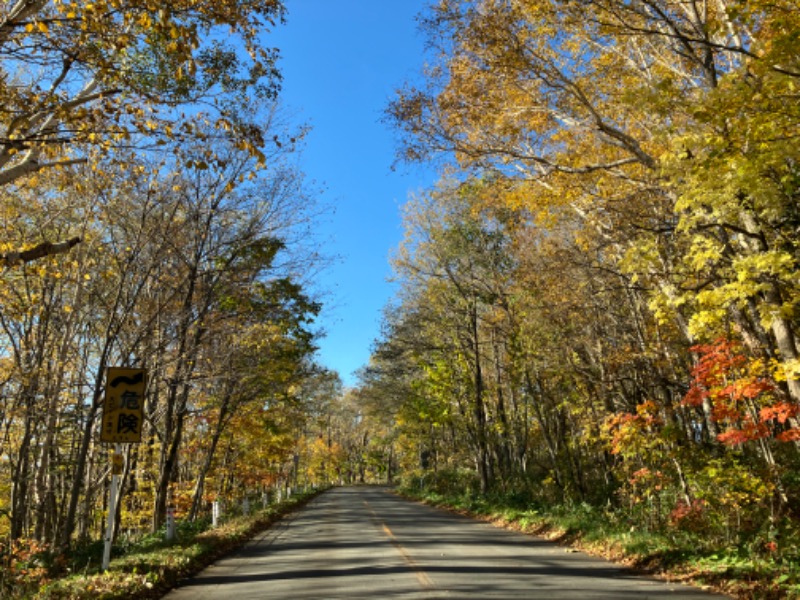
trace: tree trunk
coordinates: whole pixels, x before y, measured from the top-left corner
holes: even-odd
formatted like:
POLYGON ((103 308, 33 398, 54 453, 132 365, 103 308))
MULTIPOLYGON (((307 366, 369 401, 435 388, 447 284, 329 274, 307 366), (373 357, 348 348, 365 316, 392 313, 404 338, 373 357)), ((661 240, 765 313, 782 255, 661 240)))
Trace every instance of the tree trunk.
POLYGON ((205 480, 212 463, 215 452, 225 424, 225 420, 228 413, 227 409, 229 396, 227 396, 223 402, 212 438, 210 447, 200 471, 195 487, 192 504, 188 518, 191 522, 196 520, 201 508, 204 491, 205 480))
MULTIPOLYGON (((182 440, 182 436, 185 414, 185 410, 179 409, 174 416, 174 431, 160 465, 160 472, 156 490, 156 494, 152 524, 153 531, 158 530, 164 522, 169 498, 169 485, 173 481, 178 465, 178 453, 182 440)), ((188 395, 188 386, 185 387, 184 395, 188 395)))
POLYGON ((66 552, 70 546, 75 527, 77 510, 86 470, 88 455, 91 444, 95 420, 98 412, 102 389, 103 378, 106 366, 104 355, 98 369, 93 394, 85 418, 81 441, 74 471, 68 505, 65 515, 61 532, 58 541, 58 547, 62 552, 66 552))
POLYGON ((10 539, 18 539, 24 535, 28 504, 27 500, 30 484, 29 480, 30 470, 30 445, 33 434, 33 411, 29 400, 25 418, 25 431, 18 452, 18 458, 13 475, 10 523, 10 539))

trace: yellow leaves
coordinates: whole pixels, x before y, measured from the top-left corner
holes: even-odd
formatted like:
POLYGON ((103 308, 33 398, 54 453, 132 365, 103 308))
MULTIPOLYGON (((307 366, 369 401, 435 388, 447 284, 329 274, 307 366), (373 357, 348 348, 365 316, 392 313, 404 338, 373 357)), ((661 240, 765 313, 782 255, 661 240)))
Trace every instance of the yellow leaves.
POLYGON ((742 283, 750 281, 764 280, 766 278, 776 278, 788 281, 795 275, 798 267, 794 258, 789 252, 781 250, 773 250, 739 257, 735 260, 733 266, 736 272, 737 280, 742 283))
POLYGON ((232 130, 232 126, 229 120, 225 118, 220 118, 215 122, 215 127, 223 131, 229 132, 232 130))
POLYGON ((776 381, 800 380, 800 358, 792 358, 794 359, 785 360, 779 363, 775 367, 775 377, 776 381))
POLYGON ((142 119, 145 117, 145 112, 142 106, 130 104, 126 104, 124 109, 127 114, 137 118, 142 119))
MULTIPOLYGON (((722 306, 716 305, 720 307, 695 310, 691 315, 688 326, 689 332, 694 339, 710 339, 717 334, 728 320, 727 306, 722 306)), ((715 306, 714 305, 713 299, 714 295, 706 292, 701 292, 698 296, 698 300, 700 304, 715 306)))
POLYGON ((729 510, 737 510, 750 504, 757 503, 763 498, 769 496, 774 490, 774 486, 763 478, 754 474, 746 467, 733 460, 717 459, 711 459, 705 467, 693 477, 698 497, 719 505, 723 508, 729 510))
POLYGON ((696 236, 692 241, 691 252, 687 259, 692 270, 701 274, 706 268, 718 264, 724 252, 724 246, 717 240, 710 237, 704 237, 696 236))
POLYGON ((185 162, 184 165, 187 169, 194 169, 202 171, 208 170, 209 166, 207 162, 200 160, 190 159, 185 162))
POLYGON ((36 32, 45 34, 49 34, 49 27, 47 23, 40 21, 26 23, 25 30, 28 33, 32 33, 36 32))
POLYGON ((153 25, 153 20, 149 13, 145 12, 141 12, 137 20, 137 24, 141 26, 144 29, 150 29, 153 25))

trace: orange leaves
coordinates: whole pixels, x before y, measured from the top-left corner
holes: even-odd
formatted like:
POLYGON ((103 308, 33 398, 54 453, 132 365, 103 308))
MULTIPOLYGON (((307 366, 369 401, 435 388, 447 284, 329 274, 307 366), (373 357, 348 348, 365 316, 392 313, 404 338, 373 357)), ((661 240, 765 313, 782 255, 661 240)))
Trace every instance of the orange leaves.
POLYGON ((711 344, 694 346, 691 350, 699 355, 695 366, 692 371, 692 383, 682 402, 685 406, 702 406, 708 402, 712 420, 726 429, 717 435, 717 440, 727 445, 740 445, 750 441, 771 437, 781 441, 800 441, 800 430, 794 427, 783 431, 779 427, 791 422, 800 412, 800 407, 793 403, 776 398, 777 390, 772 378, 765 372, 761 363, 748 358, 736 344, 722 338, 711 344))
POLYGON ((778 434, 776 437, 779 441, 786 442, 796 442, 800 441, 800 428, 795 427, 787 430, 778 434))
POLYGON ((740 428, 734 428, 719 434, 716 439, 722 443, 731 446, 741 445, 747 442, 767 437, 769 434, 769 430, 764 424, 751 422, 753 421, 746 417, 740 428))
POLYGON ((641 418, 630 413, 615 414, 607 419, 604 428, 611 436, 611 452, 614 454, 624 454, 625 448, 641 430, 643 423, 641 418))
MULTIPOLYGON (((735 403, 743 399, 754 399, 763 393, 771 391, 775 387, 768 380, 749 373, 747 369, 747 359, 732 342, 722 338, 712 344, 694 346, 690 350, 698 355, 697 363, 692 370, 692 380, 689 391, 684 398, 683 403, 690 406, 700 406, 706 399, 721 403, 728 401, 735 403)), ((723 414, 726 409, 720 408, 723 414)))
POLYGON ((669 517, 670 523, 675 527, 686 530, 700 530, 704 525, 703 520, 703 516, 707 509, 707 503, 703 500, 692 500, 690 504, 684 500, 679 500, 669 517))
POLYGON ((21 594, 15 597, 29 597, 28 594, 45 585, 48 581, 47 558, 52 554, 52 549, 47 545, 32 539, 21 538, 11 541, 7 544, 0 544, 0 558, 5 572, 0 579, 3 591, 21 594))
POLYGON ((779 402, 775 404, 761 409, 760 414, 761 421, 777 420, 781 425, 789 419, 796 416, 800 411, 800 407, 794 404, 786 402, 779 402))

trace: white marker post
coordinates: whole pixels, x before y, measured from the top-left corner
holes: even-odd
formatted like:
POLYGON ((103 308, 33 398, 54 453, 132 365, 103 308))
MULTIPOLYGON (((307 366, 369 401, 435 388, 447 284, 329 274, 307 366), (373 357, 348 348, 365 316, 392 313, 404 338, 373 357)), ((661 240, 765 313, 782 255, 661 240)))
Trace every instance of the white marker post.
POLYGON ((113 537, 119 481, 119 477, 122 470, 122 453, 120 444, 115 444, 114 450, 112 456, 112 475, 109 494, 107 525, 104 541, 104 549, 102 565, 102 571, 108 570, 110 564, 111 548, 113 537))
POLYGON ((175 511, 174 507, 168 507, 166 514, 166 541, 174 541, 176 534, 176 530, 175 511))
POLYGON ((215 500, 212 504, 212 527, 214 528, 218 527, 219 523, 220 513, 220 504, 218 500, 215 500))

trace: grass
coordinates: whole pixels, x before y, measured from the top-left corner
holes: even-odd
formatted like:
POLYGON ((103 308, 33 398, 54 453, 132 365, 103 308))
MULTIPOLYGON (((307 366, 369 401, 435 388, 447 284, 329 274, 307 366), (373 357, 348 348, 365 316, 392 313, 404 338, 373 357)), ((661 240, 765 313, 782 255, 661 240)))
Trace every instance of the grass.
POLYGON ((227 520, 222 526, 212 529, 206 523, 198 525, 185 524, 179 525, 175 541, 166 542, 162 531, 134 542, 115 545, 109 569, 102 573, 98 563, 102 553, 102 544, 95 544, 70 557, 70 567, 66 569, 66 575, 45 581, 22 581, 12 589, 7 589, 4 598, 41 600, 70 599, 134 600, 160 597, 180 580, 195 574, 216 560, 240 546, 255 535, 268 528, 283 516, 308 502, 317 492, 296 495, 286 501, 270 506, 247 517, 239 516, 227 520))
POLYGON ((711 548, 701 532, 647 531, 631 525, 617 514, 586 504, 547 506, 527 506, 516 498, 482 497, 474 493, 439 493, 417 488, 404 488, 400 490, 405 496, 523 532, 537 535, 623 564, 644 573, 675 581, 680 581, 723 593, 738 599, 757 600, 800 599, 800 563, 796 544, 785 543, 788 551, 771 556, 747 547, 711 548))
MULTIPOLYGON (((524 532, 534 534, 619 562, 643 572, 720 591, 738 599, 758 600, 800 599, 800 549, 795 540, 781 540, 782 551, 772 555, 746 545, 713 548, 701 533, 645 530, 632 525, 617 513, 583 503, 552 506, 533 505, 524 499, 509 497, 484 497, 475 492, 442 494, 418 489, 402 489, 402 493, 416 499, 524 532)), ((34 576, 34 560, 24 565, 31 573, 30 577, 19 576, 15 586, 0 589, 0 596, 10 599, 104 599, 109 600, 159 598, 177 582, 198 572, 215 560, 237 548, 257 533, 266 529, 284 515, 306 503, 315 493, 297 496, 247 517, 233 517, 218 528, 210 529, 207 523, 179 523, 177 540, 167 543, 162 531, 133 542, 123 541, 115 546, 109 571, 102 573, 99 567, 103 543, 96 543, 79 549, 71 555, 69 564, 61 568, 68 573, 59 577, 34 576)))

